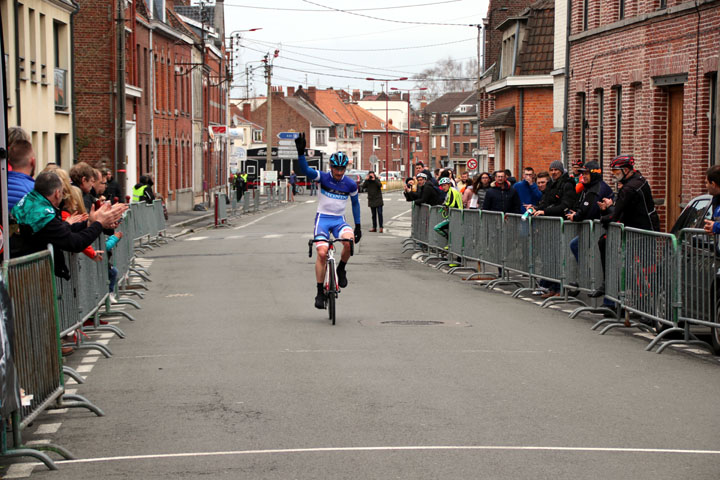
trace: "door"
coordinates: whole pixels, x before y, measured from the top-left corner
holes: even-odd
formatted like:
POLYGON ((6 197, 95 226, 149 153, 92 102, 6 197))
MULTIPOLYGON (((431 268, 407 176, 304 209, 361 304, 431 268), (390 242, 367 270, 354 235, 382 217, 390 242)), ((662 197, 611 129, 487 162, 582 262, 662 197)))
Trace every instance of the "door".
POLYGON ((665 230, 669 229, 675 222, 682 210, 680 206, 682 199, 682 139, 684 92, 682 86, 675 86, 668 89, 668 115, 667 138, 667 195, 666 199, 667 211, 667 221, 665 230))
POLYGON ((518 178, 514 163, 515 159, 515 129, 510 128, 504 131, 505 139, 505 145, 503 163, 502 169, 510 169, 515 177, 518 178))

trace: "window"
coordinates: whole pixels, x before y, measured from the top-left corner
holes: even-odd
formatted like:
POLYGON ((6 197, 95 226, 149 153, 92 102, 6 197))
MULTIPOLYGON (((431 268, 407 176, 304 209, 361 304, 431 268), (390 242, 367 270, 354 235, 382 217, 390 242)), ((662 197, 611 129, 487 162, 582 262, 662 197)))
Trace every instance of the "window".
POLYGON ((616 97, 615 106, 615 155, 620 155, 621 153, 622 114, 622 87, 618 86, 614 88, 616 97))
POLYGON ((453 153, 455 154, 459 154, 460 152, 460 143, 454 142, 453 145, 453 153))
POLYGON ((327 144, 327 130, 323 129, 320 129, 316 130, 316 145, 321 146, 326 146, 327 144))
POLYGON ((420 140, 416 140, 414 143, 414 150, 417 151, 422 151, 423 149, 423 145, 421 141, 420 140))
POLYGON ((588 18, 589 4, 589 0, 583 0, 583 7, 582 26, 582 30, 584 31, 588 29, 588 18))
POLYGON ((463 135, 469 135, 470 133, 470 123, 463 123, 463 135))
POLYGON ((380 136, 378 135, 374 135, 373 138, 373 149, 378 149, 380 148, 380 144, 379 139, 380 141, 380 136))
POLYGON ((460 124, 458 123, 454 123, 453 126, 453 134, 457 136, 460 135, 460 124))
POLYGON ((719 107, 718 102, 719 87, 718 83, 718 74, 717 72, 711 77, 710 86, 710 109, 709 116, 710 124, 709 147, 709 165, 716 165, 720 159, 720 152, 719 131, 720 127, 717 120, 719 107))
POLYGON ((604 92, 602 88, 597 91, 598 115, 598 162, 602 165, 603 158, 604 142, 604 92))
POLYGON ((437 148, 437 138, 436 136, 432 136, 431 143, 431 148, 433 149, 437 148))
POLYGON ((446 115, 442 115, 442 125, 447 125, 448 123, 448 116, 446 115))
POLYGON ((665 0, 660 0, 659 4, 659 8, 662 9, 667 8, 667 1, 665 0))
POLYGON ((440 137, 440 147, 442 148, 446 148, 447 142, 447 136, 444 135, 440 137))
POLYGON ((468 143, 463 143, 463 150, 462 148, 463 154, 469 154, 470 152, 470 144, 468 143))
POLYGON ((623 19, 625 15, 625 0, 618 0, 619 2, 619 19, 623 19))
POLYGON ((253 143, 258 143, 262 142, 262 133, 264 133, 260 130, 253 130, 253 143))

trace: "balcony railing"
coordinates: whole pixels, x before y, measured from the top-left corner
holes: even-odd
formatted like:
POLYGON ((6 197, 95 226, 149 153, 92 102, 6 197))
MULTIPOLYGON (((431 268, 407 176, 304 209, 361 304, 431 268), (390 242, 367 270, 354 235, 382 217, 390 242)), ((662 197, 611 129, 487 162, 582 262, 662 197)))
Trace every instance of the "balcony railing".
POLYGON ((55 102, 55 110, 67 110, 68 106, 67 101, 67 70, 56 68, 54 70, 55 102))

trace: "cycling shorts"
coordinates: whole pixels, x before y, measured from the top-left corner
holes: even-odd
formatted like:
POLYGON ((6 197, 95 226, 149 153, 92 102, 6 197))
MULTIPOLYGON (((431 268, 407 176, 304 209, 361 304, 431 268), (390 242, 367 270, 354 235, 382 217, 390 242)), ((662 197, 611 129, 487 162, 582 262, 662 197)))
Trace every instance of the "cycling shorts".
MULTIPOLYGON (((342 216, 330 215, 317 213, 315 218, 314 239, 330 239, 330 233, 336 239, 341 238, 342 234, 348 231, 351 233, 353 232, 352 228, 345 222, 345 218, 342 216)), ((322 245, 321 243, 316 245, 322 245)))

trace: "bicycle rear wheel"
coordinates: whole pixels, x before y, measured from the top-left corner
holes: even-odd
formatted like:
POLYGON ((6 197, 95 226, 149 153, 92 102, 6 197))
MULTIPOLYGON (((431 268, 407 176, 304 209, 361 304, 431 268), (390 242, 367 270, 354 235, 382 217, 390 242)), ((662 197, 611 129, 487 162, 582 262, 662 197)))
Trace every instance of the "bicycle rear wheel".
POLYGON ((337 287, 336 274, 333 262, 328 262, 329 274, 329 279, 326 294, 328 304, 328 308, 329 318, 332 322, 332 326, 336 324, 336 313, 335 304, 337 293, 337 287))

